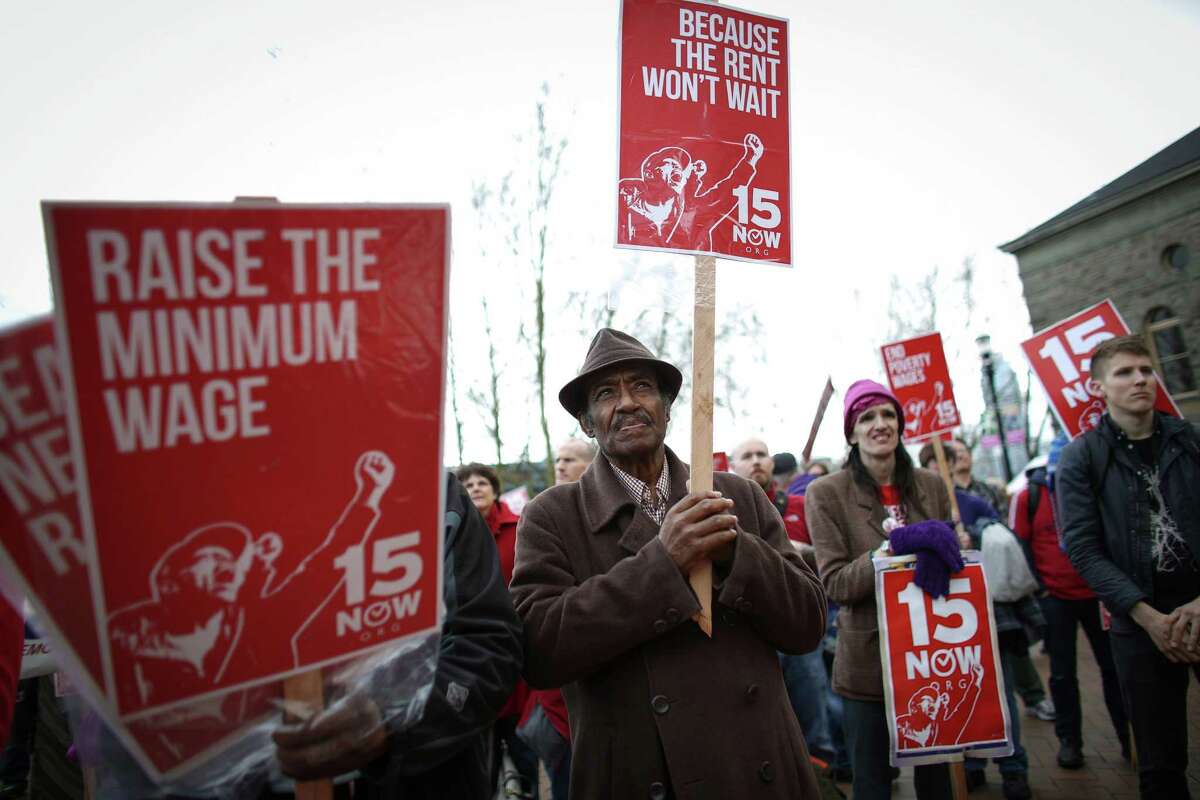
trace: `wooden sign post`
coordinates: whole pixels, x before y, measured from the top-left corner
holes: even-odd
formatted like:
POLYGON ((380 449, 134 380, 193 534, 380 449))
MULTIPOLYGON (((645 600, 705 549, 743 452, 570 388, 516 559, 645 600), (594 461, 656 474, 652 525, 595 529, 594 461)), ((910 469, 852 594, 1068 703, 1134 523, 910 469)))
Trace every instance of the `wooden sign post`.
POLYGON ((828 377, 805 445, 801 454, 801 467, 807 470, 817 435, 825 413, 834 391, 831 377, 828 377))
MULTIPOLYGON (((716 260, 715 256, 696 256, 695 265, 693 350, 692 381, 690 481, 692 492, 707 492, 713 489, 713 471, 712 467, 713 433, 716 260)), ((701 604, 701 610, 693 618, 706 635, 712 636, 712 562, 705 562, 690 573, 689 582, 701 604)))
MULTIPOLYGON (((284 680, 285 718, 288 722, 307 721, 324 709, 324 700, 322 674, 320 669, 298 674, 284 680)), ((333 784, 330 778, 310 781, 296 781, 294 790, 295 800, 333 800, 333 784)))

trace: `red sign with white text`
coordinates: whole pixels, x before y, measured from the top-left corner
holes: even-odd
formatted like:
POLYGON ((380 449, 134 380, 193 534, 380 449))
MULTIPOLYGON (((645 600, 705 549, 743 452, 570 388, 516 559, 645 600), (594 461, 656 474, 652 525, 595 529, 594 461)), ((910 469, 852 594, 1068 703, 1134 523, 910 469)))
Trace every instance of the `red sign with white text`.
MULTIPOLYGON (((64 669, 92 705, 103 710, 109 705, 102 688, 104 681, 91 587, 91 562, 80 527, 75 488, 77 477, 69 447, 61 370, 51 317, 36 318, 0 332, 0 507, 0 567, 5 579, 35 607, 37 626, 48 638, 25 641, 26 656, 22 663, 22 679, 64 669)), ((251 692, 241 692, 124 725, 108 714, 108 722, 152 775, 169 775, 186 771, 209 753, 216 752, 252 722, 275 709, 270 701, 283 695, 277 684, 251 692)))
POLYGON ((717 4, 687 0, 623 0, 620 35, 620 119, 617 198, 617 247, 715 255, 720 257, 789 265, 791 257, 788 21, 717 4))
POLYGON ((983 568, 976 557, 966 556, 965 569, 951 576, 948 594, 934 600, 913 581, 916 571, 913 557, 875 559, 876 591, 882 660, 893 766, 960 760, 965 755, 988 757, 1011 755, 1012 746, 999 650, 983 568))
POLYGON ((95 567, 90 600, 100 641, 103 693, 120 719, 163 717, 152 712, 194 709, 235 689, 260 686, 432 629, 440 624, 442 470, 441 447, 449 214, 445 206, 291 206, 269 203, 206 205, 46 203, 44 209, 76 462, 83 541, 95 567))
MULTIPOLYGON (((1112 302, 1107 299, 1043 330, 1021 344, 1022 349, 1050 402, 1050 406, 1065 432, 1073 439, 1095 427, 1106 407, 1103 400, 1091 393, 1089 386, 1091 361, 1090 356, 1099 345, 1108 339, 1131 334, 1130 330, 1112 302)), ((1159 410, 1177 417, 1182 416, 1160 378, 1155 406, 1159 410)))
POLYGON ((66 656, 82 679, 99 688, 103 683, 100 648, 92 612, 89 560, 78 518, 75 489, 77 476, 72 462, 59 357, 55 345, 53 320, 50 316, 37 318, 0 332, 0 554, 0 568, 14 587, 36 609, 40 626, 58 642, 71 642, 66 656))
POLYGON ((934 333, 884 345, 881 349, 889 383, 904 409, 905 419, 903 438, 906 443, 917 442, 937 434, 948 432, 961 424, 940 334, 934 333))

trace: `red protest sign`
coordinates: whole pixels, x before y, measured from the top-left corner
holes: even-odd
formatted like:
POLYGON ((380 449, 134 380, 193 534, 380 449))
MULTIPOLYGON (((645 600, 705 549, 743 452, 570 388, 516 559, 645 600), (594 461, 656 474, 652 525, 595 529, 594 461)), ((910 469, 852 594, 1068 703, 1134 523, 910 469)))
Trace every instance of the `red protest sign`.
POLYGON ((713 472, 729 472, 729 462, 728 455, 723 451, 713 453, 713 472))
MULTIPOLYGON (((0 516, 0 567, 6 580, 30 602, 37 612, 37 625, 51 638, 27 642, 21 677, 46 674, 57 669, 66 669, 93 706, 103 710, 109 705, 102 688, 104 681, 91 589, 91 562, 79 522, 75 488, 77 476, 67 439, 63 385, 52 317, 34 319, 0 332, 0 516)), ((122 726, 109 714, 109 723, 151 775, 179 775, 211 753, 217 752, 246 726, 274 709, 270 701, 281 694, 278 684, 249 693, 239 692, 122 726)))
POLYGON ((960 760, 963 754, 982 757, 1003 756, 1012 752, 1009 720, 994 622, 982 565, 969 555, 964 569, 951 577, 948 595, 934 600, 914 583, 915 562, 912 557, 875 559, 876 591, 885 694, 893 766, 960 760))
POLYGON ((103 683, 99 641, 91 606, 90 561, 79 522, 76 504, 76 472, 72 462, 59 357, 55 345, 52 317, 40 317, 0 332, 0 489, 0 568, 11 585, 31 603, 38 615, 39 625, 63 651, 56 654, 99 694, 103 683))
POLYGON ((44 208, 78 477, 82 531, 94 568, 91 597, 100 643, 104 695, 122 719, 188 706, 242 687, 260 686, 438 627, 440 616, 441 425, 449 221, 446 207, 90 204, 48 203, 44 208))
POLYGON ((904 441, 912 443, 950 430, 961 425, 940 334, 934 333, 884 345, 881 349, 889 383, 904 409, 905 418, 904 441))
MULTIPOLYGON (((1130 334, 1130 330, 1112 302, 1107 299, 1039 332, 1021 344, 1022 349, 1050 402, 1050 406, 1063 429, 1073 439, 1095 427, 1105 409, 1103 400, 1092 394, 1089 387, 1091 354, 1100 344, 1109 339, 1130 334)), ((1178 417, 1182 416, 1160 378, 1155 408, 1178 417)))
POLYGON ((788 54, 787 21, 725 6, 691 0, 623 0, 620 34, 620 117, 616 246, 712 255, 749 261, 791 264, 788 54))

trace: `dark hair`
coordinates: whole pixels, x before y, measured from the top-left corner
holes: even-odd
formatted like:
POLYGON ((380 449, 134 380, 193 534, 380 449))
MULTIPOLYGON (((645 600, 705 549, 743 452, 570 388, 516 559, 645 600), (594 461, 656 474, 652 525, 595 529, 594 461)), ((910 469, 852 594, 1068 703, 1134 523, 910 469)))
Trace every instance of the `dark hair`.
MULTIPOLYGON (((923 468, 927 468, 926 464, 935 459, 936 455, 933 442, 929 442, 923 446, 919 452, 917 462, 923 468)), ((949 466, 953 466, 955 459, 954 449, 944 448, 947 461, 949 466)), ((960 438, 956 438, 953 440, 966 447, 960 438)))
POLYGON ((931 442, 924 445, 919 452, 918 459, 918 464, 925 469, 925 465, 935 458, 934 446, 931 442))
POLYGON ((1104 370, 1107 366, 1107 362, 1115 355, 1121 353, 1152 358, 1151 352, 1141 337, 1136 335, 1111 338, 1099 345, 1092 353, 1090 370, 1093 378, 1097 380, 1103 379, 1104 370))
MULTIPOLYGON (((917 497, 914 467, 911 457, 903 446, 899 444, 895 451, 894 485, 898 488, 902 502, 916 510, 922 516, 928 516, 917 497)), ((862 460, 857 444, 852 444, 843 469, 849 469, 855 482, 878 499, 879 493, 879 485, 870 473, 862 460)))
POLYGON ((495 469, 486 465, 476 462, 469 464, 462 466, 457 470, 456 475, 460 482, 464 482, 471 477, 475 475, 479 475, 485 478, 492 486, 498 499, 501 492, 501 486, 499 476, 495 469))

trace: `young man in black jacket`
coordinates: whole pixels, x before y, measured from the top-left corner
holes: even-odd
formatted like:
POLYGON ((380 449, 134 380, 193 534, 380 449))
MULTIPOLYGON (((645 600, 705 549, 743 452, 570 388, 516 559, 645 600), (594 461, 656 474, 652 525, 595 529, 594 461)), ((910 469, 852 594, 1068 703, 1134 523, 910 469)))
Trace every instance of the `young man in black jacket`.
POLYGON ((1187 721, 1186 698, 1190 671, 1200 677, 1200 526, 1200 440, 1190 423, 1154 411, 1157 383, 1150 354, 1139 336, 1108 340, 1093 352, 1091 366, 1093 387, 1108 405, 1099 425, 1070 444, 1062 454, 1057 480, 1059 509, 1068 556, 1077 570, 1112 612, 1112 651, 1130 716, 1139 762, 1139 783, 1142 798, 1187 798, 1187 721))

